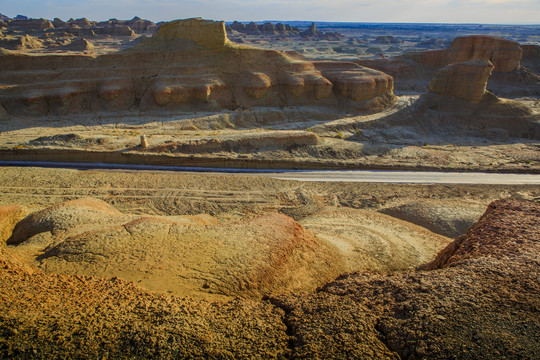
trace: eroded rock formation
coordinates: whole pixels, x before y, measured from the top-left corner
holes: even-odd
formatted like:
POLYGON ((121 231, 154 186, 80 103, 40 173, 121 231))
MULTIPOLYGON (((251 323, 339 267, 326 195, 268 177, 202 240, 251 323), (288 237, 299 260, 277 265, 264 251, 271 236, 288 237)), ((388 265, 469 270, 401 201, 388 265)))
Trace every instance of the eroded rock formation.
POLYGON ((479 102, 483 97, 486 92, 486 88, 488 80, 494 68, 493 64, 488 60, 472 60, 470 61, 450 64, 439 71, 429 85, 429 90, 440 95, 449 96, 455 96, 466 100, 470 102, 479 102))
POLYGON ((536 51, 534 46, 521 46, 516 42, 498 37, 474 35, 456 38, 447 49, 433 50, 409 53, 395 57, 379 59, 364 59, 355 61, 355 63, 385 72, 394 77, 396 82, 396 88, 400 90, 416 90, 425 91, 434 75, 442 68, 453 63, 466 62, 472 60, 489 60, 494 66, 493 75, 488 86, 502 96, 516 96, 537 95, 540 84, 540 77, 533 72, 540 69, 539 61, 533 57, 536 51), (530 68, 532 72, 520 65, 523 63, 525 67, 530 68), (522 60, 522 54, 526 56, 522 60))
POLYGON ((163 23, 155 36, 140 43, 127 51, 98 56, 31 56, 2 54, 0 58, 3 70, 0 79, 7 86, 0 90, 0 101, 9 113, 27 116, 37 116, 100 111, 137 109, 141 111, 169 111, 177 109, 212 109, 263 106, 306 105, 337 107, 351 111, 379 110, 393 101, 393 78, 385 74, 353 64, 335 62, 315 63, 291 57, 282 52, 245 47, 231 44, 227 39, 224 23, 195 19, 163 23))
POLYGON ((409 54, 407 56, 418 62, 431 66, 440 67, 453 63, 484 59, 493 62, 495 72, 510 72, 518 69, 522 55, 522 50, 519 44, 513 41, 502 38, 474 35, 476 36, 457 37, 451 44, 449 48, 442 50, 435 50, 409 54))

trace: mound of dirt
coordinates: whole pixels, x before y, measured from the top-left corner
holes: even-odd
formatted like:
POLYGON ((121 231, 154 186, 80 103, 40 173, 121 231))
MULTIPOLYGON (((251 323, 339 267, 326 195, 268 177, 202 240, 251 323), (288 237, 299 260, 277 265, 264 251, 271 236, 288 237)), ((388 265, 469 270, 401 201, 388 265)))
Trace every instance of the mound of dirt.
POLYGON ((13 250, 28 258, 33 250, 36 266, 50 273, 66 273, 89 276, 118 277, 137 282, 146 289, 164 292, 172 292, 179 295, 204 296, 211 294, 251 297, 299 291, 310 291, 339 275, 344 269, 336 249, 317 238, 288 216, 272 214, 237 223, 219 225, 215 219, 207 215, 162 217, 125 215, 103 202, 95 199, 84 199, 62 203, 34 213, 19 222, 8 240, 8 244, 21 244, 13 250), (42 233, 51 234, 47 238, 42 233))

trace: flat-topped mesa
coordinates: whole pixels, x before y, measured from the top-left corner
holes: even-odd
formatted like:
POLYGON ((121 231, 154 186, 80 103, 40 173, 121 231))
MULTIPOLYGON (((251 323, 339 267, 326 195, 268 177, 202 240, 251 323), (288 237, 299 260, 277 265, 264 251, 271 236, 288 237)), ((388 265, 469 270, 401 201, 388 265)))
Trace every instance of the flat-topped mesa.
POLYGON ((486 92, 486 88, 488 80, 495 66, 488 60, 471 60, 471 61, 456 63, 448 65, 438 72, 429 85, 429 90, 434 93, 445 96, 453 96, 461 98, 473 103, 480 102, 486 92))
POLYGON ((193 19, 177 20, 162 24, 157 32, 154 36, 154 38, 171 39, 177 39, 190 40, 199 46, 212 49, 223 47, 230 43, 225 30, 225 23, 222 21, 205 20, 201 18, 191 18, 193 19))
POLYGON ((522 49, 518 43, 507 39, 490 36, 478 35, 473 36, 459 37, 455 39, 447 49, 439 50, 433 50, 408 54, 405 56, 420 63, 437 67, 441 67, 453 63, 484 59, 493 62, 495 72, 511 72, 519 68, 522 55, 522 49))

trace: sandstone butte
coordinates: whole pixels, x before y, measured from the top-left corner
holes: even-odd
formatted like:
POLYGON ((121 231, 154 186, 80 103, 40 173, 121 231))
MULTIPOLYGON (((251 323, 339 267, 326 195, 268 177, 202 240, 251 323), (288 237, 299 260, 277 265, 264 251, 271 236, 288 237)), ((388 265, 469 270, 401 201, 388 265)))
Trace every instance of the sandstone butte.
POLYGON ((449 48, 441 50, 433 50, 409 54, 406 56, 420 63, 437 67, 441 67, 449 64, 474 60, 486 59, 493 63, 495 72, 511 72, 519 68, 522 55, 522 49, 519 44, 513 41, 502 38, 487 36, 477 35, 473 36, 459 37, 453 40, 449 48))
POLYGON ((0 81, 3 85, 0 91, 0 103, 9 114, 19 116, 47 116, 132 110, 144 112, 235 109, 241 107, 312 105, 330 107, 353 112, 379 110, 393 101, 393 78, 385 73, 350 63, 334 62, 312 62, 292 57, 283 52, 236 45, 228 40, 224 22, 216 22, 197 18, 164 23, 153 37, 143 40, 128 50, 102 55, 25 55, 4 51, 0 53, 0 81))
POLYGON ((455 96, 469 101, 475 103, 480 102, 484 96, 488 80, 494 68, 493 64, 488 60, 471 60, 466 62, 454 63, 446 66, 438 72, 429 84, 429 90, 440 95, 444 95, 455 96))

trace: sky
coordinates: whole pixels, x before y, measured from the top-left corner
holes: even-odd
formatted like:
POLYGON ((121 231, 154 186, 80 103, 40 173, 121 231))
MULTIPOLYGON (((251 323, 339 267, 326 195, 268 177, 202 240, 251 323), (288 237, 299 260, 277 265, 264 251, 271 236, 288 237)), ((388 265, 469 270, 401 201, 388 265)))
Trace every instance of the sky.
POLYGON ((206 19, 232 21, 292 20, 314 21, 373 22, 468 23, 503 24, 540 24, 540 0, 226 0, 167 0, 161 1, 151 0, 0 0, 0 13, 10 17, 20 14, 35 18, 43 18, 52 19, 57 17, 63 20, 85 17, 91 20, 103 21, 112 18, 125 20, 137 16, 157 22, 196 17, 201 17, 206 19))

